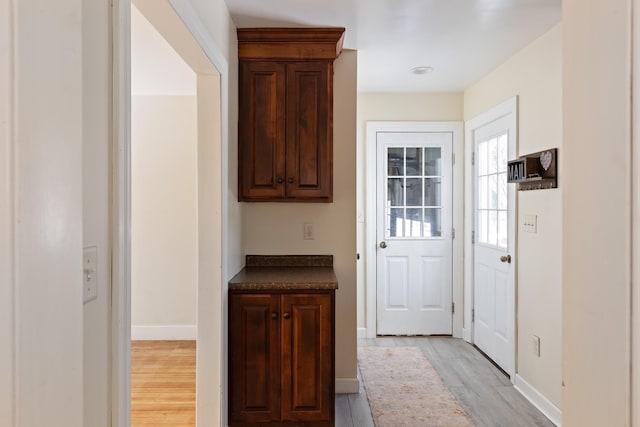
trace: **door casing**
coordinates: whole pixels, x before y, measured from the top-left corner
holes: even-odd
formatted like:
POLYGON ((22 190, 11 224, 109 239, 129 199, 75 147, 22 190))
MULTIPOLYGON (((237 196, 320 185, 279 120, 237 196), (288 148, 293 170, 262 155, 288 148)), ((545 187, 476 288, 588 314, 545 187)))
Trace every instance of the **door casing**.
POLYGON ((453 286, 452 293, 455 310, 453 314, 453 337, 462 337, 463 313, 463 290, 462 286, 463 268, 463 178, 463 123, 454 121, 440 122, 418 121, 367 121, 366 126, 366 175, 367 179, 366 194, 366 225, 365 248, 366 276, 366 338, 372 338, 376 337, 377 311, 376 293, 377 285, 377 259, 376 222, 377 215, 376 190, 376 179, 377 175, 376 146, 378 132, 451 132, 453 140, 453 225, 456 235, 453 241, 453 286))

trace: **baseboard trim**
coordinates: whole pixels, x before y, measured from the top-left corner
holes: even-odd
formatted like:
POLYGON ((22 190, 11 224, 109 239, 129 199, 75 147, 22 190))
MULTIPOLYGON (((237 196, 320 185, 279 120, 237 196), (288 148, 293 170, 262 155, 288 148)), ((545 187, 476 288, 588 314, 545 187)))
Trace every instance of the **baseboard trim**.
POLYGON ((359 339, 363 339, 367 338, 367 328, 357 328, 357 338, 359 339))
POLYGON ((131 326, 131 340, 197 340, 197 325, 173 325, 151 326, 131 326))
POLYGON ((336 394, 355 394, 359 393, 360 387, 359 380, 356 378, 336 378, 335 383, 335 388, 336 394))
POLYGON ((551 402, 536 389, 528 383, 520 376, 516 373, 516 377, 514 387, 537 408, 552 422, 557 426, 561 427, 562 414, 560 409, 551 402))

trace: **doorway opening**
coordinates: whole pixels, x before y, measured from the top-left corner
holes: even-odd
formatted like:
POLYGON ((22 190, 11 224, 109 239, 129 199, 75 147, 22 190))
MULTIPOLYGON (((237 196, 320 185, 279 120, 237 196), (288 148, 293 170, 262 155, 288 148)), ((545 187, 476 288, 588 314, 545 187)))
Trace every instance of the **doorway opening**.
MULTIPOLYGON (((185 257, 190 265, 190 274, 195 282, 195 289, 190 292, 198 301, 190 300, 188 312, 196 318, 186 319, 187 327, 169 328, 160 332, 197 339, 195 377, 195 423, 202 425, 217 425, 226 423, 226 404, 222 392, 226 387, 226 374, 222 368, 226 363, 226 306, 223 302, 226 291, 226 251, 228 235, 223 225, 227 223, 228 189, 228 155, 226 142, 228 133, 228 65, 189 2, 178 0, 126 0, 114 2, 114 129, 115 135, 113 181, 114 206, 113 219, 113 269, 112 326, 113 330, 112 401, 112 415, 114 425, 131 426, 131 384, 130 380, 132 287, 131 280, 132 262, 131 239, 132 149, 131 138, 131 59, 131 11, 132 3, 195 74, 196 87, 195 98, 187 109, 191 111, 191 119, 195 124, 195 149, 191 147, 189 177, 194 183, 188 203, 178 196, 174 203, 194 206, 189 215, 190 223, 173 224, 173 232, 183 239, 181 228, 189 228, 196 238, 189 241, 191 255, 185 257)), ((169 193, 174 182, 166 182, 161 186, 151 186, 149 191, 169 193)), ((147 71, 147 79, 161 78, 166 69, 147 71)), ((167 124, 158 122, 157 116, 148 126, 157 133, 167 124)), ((151 221, 150 215, 161 216, 164 212, 153 211, 141 217, 151 221)), ((151 146, 153 153, 143 152, 142 156, 157 155, 160 148, 151 146)), ((149 102, 148 108, 159 108, 161 103, 149 102)), ((175 123, 172 113, 163 119, 175 123)), ((179 246, 175 235, 171 246, 179 246)), ((174 263, 175 253, 168 262, 174 263)), ((181 281, 173 276, 172 281, 181 281)))
POLYGON ((458 122, 367 122, 367 182, 377 184, 367 186, 367 218, 371 218, 366 225, 366 334, 369 339, 379 335, 445 335, 461 336, 462 315, 454 309, 462 306, 461 264, 462 238, 456 238, 456 228, 462 231, 462 164, 456 164, 455 155, 462 151, 462 125, 458 122))
POLYGON ((131 292, 131 427, 161 423, 169 416, 174 424, 195 425, 197 310, 197 266, 198 239, 197 160, 198 140, 197 75, 132 2, 131 10, 131 292))

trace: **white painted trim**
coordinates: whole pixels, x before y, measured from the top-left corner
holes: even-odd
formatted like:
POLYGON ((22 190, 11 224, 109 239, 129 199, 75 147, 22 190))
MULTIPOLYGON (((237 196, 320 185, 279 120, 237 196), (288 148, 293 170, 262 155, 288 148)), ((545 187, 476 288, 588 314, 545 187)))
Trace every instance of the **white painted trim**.
POLYGON ((631 370, 632 374, 631 381, 631 425, 640 425, 640 147, 640 5, 640 0, 633 0, 633 17, 632 25, 633 37, 632 44, 633 48, 632 55, 632 86, 633 90, 632 103, 632 139, 631 143, 632 159, 632 180, 631 184, 632 192, 631 196, 632 208, 632 222, 631 227, 632 231, 631 266, 632 279, 631 286, 631 370))
POLYGON ((456 212, 456 206, 463 206, 463 145, 463 123, 452 121, 439 122, 419 121, 405 121, 401 122, 387 121, 367 121, 366 126, 366 175, 368 184, 366 189, 365 244, 364 256, 366 267, 365 277, 366 287, 366 308, 365 312, 366 338, 375 338, 377 329, 376 294, 376 258, 377 243, 375 238, 376 234, 376 156, 377 152, 376 143, 376 133, 384 131, 388 132, 401 131, 428 132, 451 132, 453 136, 452 153, 456 160, 453 170, 453 213, 452 224, 456 231, 456 237, 453 241, 453 254, 452 299, 457 308, 453 318, 453 337, 460 337, 463 332, 463 310, 459 309, 463 304, 462 294, 463 261, 462 257, 463 251, 462 237, 464 228, 462 208, 456 212))
POLYGON ((355 394, 359 393, 360 386, 358 378, 335 378, 335 390, 336 394, 355 394))
POLYGON ((144 326, 140 325, 136 326, 131 326, 131 340, 197 340, 197 325, 170 325, 148 326, 144 326))
POLYGON ((538 409, 552 422, 557 426, 561 427, 562 417, 562 411, 550 401, 536 389, 524 380, 521 376, 516 374, 514 388, 517 390, 538 409))
POLYGON ((204 52, 211 62, 216 68, 220 74, 225 75, 228 73, 228 63, 218 46, 200 19, 198 14, 191 4, 190 0, 168 0, 171 5, 186 27, 191 33, 204 52))
POLYGON ((15 426, 16 377, 17 343, 15 308, 18 304, 16 298, 15 256, 16 250, 15 233, 16 182, 15 178, 16 156, 15 114, 15 69, 14 2, 10 0, 1 0, 0 5, 0 69, 0 213, 0 282, 0 341, 4 343, 0 349, 0 385, 0 425, 15 426))
MULTIPOLYGON (((472 242, 471 235, 474 228, 474 167, 471 161, 474 148, 474 133, 476 129, 509 115, 511 115, 511 125, 515 130, 515 152, 518 153, 518 97, 515 96, 469 120, 465 124, 466 157, 465 166, 465 238, 464 261, 464 300, 469 302, 464 309, 465 323, 463 327, 463 338, 470 343, 474 342, 473 332, 472 315, 474 296, 474 277, 473 273, 474 257, 474 246, 472 242)), ((515 260, 513 272, 514 289, 512 306, 513 310, 513 350, 510 356, 512 358, 510 376, 512 384, 515 380, 517 369, 516 363, 517 345, 517 318, 515 310, 517 306, 517 224, 517 192, 513 191, 514 195, 509 206, 514 218, 513 225, 514 229, 509 230, 515 238, 513 251, 515 260)))
POLYGON ((130 426, 130 361, 131 289, 130 285, 131 271, 130 263, 131 259, 131 178, 130 174, 131 156, 130 152, 131 142, 131 114, 130 95, 131 91, 130 30, 130 0, 114 0, 112 18, 113 42, 113 72, 112 76, 113 86, 113 141, 112 184, 113 188, 112 201, 111 243, 112 257, 112 294, 111 321, 112 335, 111 348, 112 368, 111 386, 112 398, 111 405, 112 427, 126 427, 130 426))
POLYGON ((362 339, 367 338, 367 328, 357 328, 357 337, 358 339, 362 339))

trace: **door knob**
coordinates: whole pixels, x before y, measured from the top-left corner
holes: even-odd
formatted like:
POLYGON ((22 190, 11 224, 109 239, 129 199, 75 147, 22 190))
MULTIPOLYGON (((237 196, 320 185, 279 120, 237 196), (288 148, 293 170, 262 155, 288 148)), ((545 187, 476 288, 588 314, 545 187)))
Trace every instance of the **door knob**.
POLYGON ((379 244, 380 248, 385 249, 387 246, 386 242, 384 241, 383 241, 379 244))
POLYGON ((511 263, 511 256, 509 255, 505 255, 500 257, 500 261, 504 263, 511 263))

